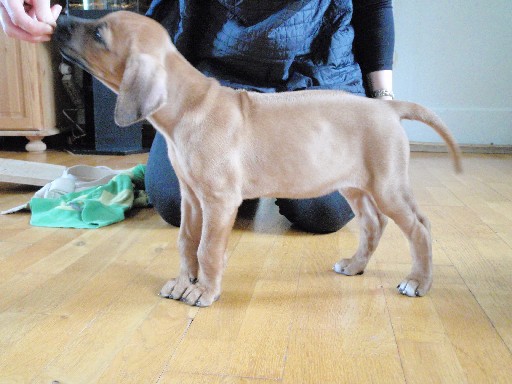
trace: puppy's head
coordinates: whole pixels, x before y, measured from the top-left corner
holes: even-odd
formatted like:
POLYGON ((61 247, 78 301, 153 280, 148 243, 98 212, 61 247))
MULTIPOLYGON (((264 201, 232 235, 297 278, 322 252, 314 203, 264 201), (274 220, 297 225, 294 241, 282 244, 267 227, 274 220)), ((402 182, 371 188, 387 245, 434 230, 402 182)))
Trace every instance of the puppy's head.
POLYGON ((166 31, 156 22, 146 17, 130 12, 119 11, 111 13, 104 17, 96 20, 89 20, 66 16, 59 17, 54 35, 54 39, 64 57, 90 73, 118 94, 115 112, 115 122, 121 126, 127 126, 148 117, 162 106, 167 100, 167 77, 165 67, 165 56, 175 50, 166 31))

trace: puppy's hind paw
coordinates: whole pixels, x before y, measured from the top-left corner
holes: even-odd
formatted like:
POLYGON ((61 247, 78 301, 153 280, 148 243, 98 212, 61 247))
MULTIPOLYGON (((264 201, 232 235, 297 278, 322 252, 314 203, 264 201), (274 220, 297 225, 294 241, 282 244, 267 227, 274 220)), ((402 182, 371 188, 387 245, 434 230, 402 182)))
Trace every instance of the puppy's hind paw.
POLYGON ((351 259, 342 259, 333 266, 333 271, 339 274, 342 274, 348 276, 358 275, 362 275, 364 272, 364 268, 365 266, 360 265, 356 262, 351 259))
POLYGON ((411 297, 420 297, 425 295, 428 291, 430 287, 430 284, 422 284, 414 279, 406 279, 400 283, 397 287, 399 293, 406 296, 411 297))

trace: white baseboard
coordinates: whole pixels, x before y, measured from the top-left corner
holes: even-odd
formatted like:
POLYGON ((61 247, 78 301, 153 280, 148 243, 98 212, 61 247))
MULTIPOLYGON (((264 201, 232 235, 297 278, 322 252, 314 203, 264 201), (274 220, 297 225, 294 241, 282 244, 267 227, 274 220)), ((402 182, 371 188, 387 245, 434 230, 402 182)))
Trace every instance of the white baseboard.
MULTIPOLYGON (((460 149, 464 153, 471 153, 494 154, 512 154, 512 145, 487 145, 459 144, 460 149)), ((433 152, 444 153, 448 152, 447 146, 443 143, 431 143, 415 142, 411 142, 410 147, 412 152, 433 152)))

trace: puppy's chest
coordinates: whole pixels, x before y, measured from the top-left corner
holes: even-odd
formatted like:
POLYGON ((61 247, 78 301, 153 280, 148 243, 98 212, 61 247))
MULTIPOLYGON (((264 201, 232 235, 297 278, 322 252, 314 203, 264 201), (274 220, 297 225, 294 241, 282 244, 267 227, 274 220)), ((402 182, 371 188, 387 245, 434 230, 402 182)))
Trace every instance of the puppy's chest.
POLYGON ((207 145, 203 146, 199 145, 189 146, 187 148, 173 145, 174 150, 169 152, 169 157, 178 177, 191 186, 206 188, 215 188, 220 184, 224 184, 229 180, 235 183, 236 168, 237 159, 228 150, 224 151, 214 150, 207 145))

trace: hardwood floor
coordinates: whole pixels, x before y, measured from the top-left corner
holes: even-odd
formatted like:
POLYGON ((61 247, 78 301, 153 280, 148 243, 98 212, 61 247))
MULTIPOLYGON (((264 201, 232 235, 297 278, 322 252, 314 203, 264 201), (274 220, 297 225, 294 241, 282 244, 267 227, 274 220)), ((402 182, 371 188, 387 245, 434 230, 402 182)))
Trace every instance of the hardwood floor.
MULTIPOLYGON (((102 229, 83 230, 30 227, 28 212, 0 217, 0 383, 160 383, 403 383, 511 383, 512 370, 512 156, 466 155, 464 161, 465 173, 457 176, 447 155, 413 153, 411 161, 410 177, 419 203, 432 222, 435 272, 433 289, 425 298, 411 299, 397 294, 396 285, 411 267, 408 245, 394 223, 390 223, 370 264, 363 276, 343 277, 330 270, 341 255, 348 258, 357 246, 358 230, 355 220, 336 234, 310 235, 291 229, 271 200, 262 200, 254 220, 239 219, 229 241, 230 258, 224 279, 222 298, 212 308, 200 309, 157 297, 161 285, 178 272, 177 229, 167 225, 150 209, 134 210, 125 221, 102 229)), ((145 162, 147 154, 122 157, 73 155, 52 151, 42 154, 0 152, 0 157, 67 165, 86 164, 126 168, 145 162)), ((0 183, 0 211, 28 200, 35 188, 0 183)))

